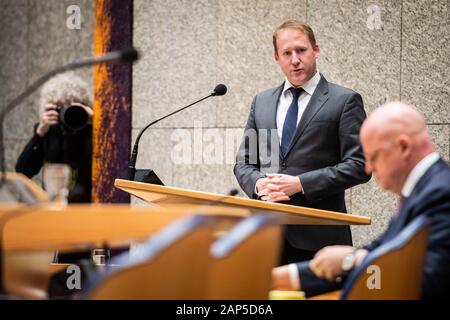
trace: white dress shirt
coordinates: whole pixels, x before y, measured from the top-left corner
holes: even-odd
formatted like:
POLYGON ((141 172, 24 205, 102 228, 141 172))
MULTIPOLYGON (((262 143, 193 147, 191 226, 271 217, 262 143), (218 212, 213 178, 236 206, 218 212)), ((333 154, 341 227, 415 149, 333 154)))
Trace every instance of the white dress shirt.
POLYGON ((433 152, 425 157, 419 162, 415 166, 408 176, 402 188, 401 193, 404 198, 409 197, 412 191, 420 179, 425 173, 434 163, 438 161, 440 157, 437 152, 433 152))
MULTIPOLYGON (((294 86, 286 79, 283 90, 278 103, 276 119, 277 129, 280 143, 281 143, 283 127, 287 112, 292 102, 293 97, 291 92, 289 89, 294 86)), ((298 108, 297 127, 305 110, 321 78, 320 72, 316 71, 316 74, 307 82, 300 87, 305 91, 298 97, 298 108)))

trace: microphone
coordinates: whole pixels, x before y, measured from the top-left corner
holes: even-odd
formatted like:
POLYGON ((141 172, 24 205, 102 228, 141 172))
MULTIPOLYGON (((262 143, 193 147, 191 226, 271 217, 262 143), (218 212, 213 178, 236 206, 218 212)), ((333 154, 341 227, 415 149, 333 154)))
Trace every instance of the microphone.
POLYGON ((227 87, 223 84, 218 84, 213 91, 212 96, 220 96, 225 95, 227 91, 227 87))
POLYGON ((150 183, 154 184, 163 185, 162 181, 158 177, 153 170, 143 169, 137 170, 135 167, 137 158, 139 141, 142 135, 147 129, 155 124, 160 121, 185 109, 202 101, 212 96, 220 96, 225 95, 227 91, 227 87, 223 84, 218 84, 214 89, 212 93, 207 96, 188 105, 177 110, 154 121, 149 124, 140 131, 136 139, 132 152, 129 163, 128 170, 128 180, 135 181, 150 183))
POLYGON ((6 178, 5 171, 4 155, 3 134, 3 123, 7 114, 18 105, 27 97, 48 80, 57 74, 76 69, 89 66, 106 63, 130 63, 139 59, 139 53, 135 48, 131 47, 126 49, 114 51, 105 54, 97 57, 86 58, 64 65, 58 67, 45 74, 34 82, 19 95, 8 104, 0 113, 0 170, 2 174, 2 178, 0 182, 1 187, 4 183, 6 178))
POLYGON ((215 206, 221 204, 222 202, 230 197, 234 197, 235 196, 239 193, 238 189, 234 188, 232 188, 224 195, 223 195, 217 199, 208 202, 204 205, 202 205, 202 207, 215 206))

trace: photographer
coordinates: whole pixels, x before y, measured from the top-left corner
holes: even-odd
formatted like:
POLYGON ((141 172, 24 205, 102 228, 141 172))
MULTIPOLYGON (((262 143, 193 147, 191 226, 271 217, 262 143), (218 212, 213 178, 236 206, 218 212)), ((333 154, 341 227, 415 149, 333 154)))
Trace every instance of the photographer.
POLYGON ((66 73, 55 77, 43 86, 40 97, 40 122, 34 126, 34 134, 20 155, 16 165, 16 171, 22 173, 31 178, 37 174, 45 163, 65 163, 71 167, 72 173, 69 188, 68 202, 91 202, 92 126, 92 118, 93 114, 91 98, 88 91, 88 85, 81 79, 72 73, 66 73))

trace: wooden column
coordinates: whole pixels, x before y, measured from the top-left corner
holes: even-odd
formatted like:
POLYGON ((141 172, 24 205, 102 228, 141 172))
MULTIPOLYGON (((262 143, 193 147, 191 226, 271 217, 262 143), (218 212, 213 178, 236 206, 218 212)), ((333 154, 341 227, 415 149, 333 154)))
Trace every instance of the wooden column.
MULTIPOLYGON (((92 198, 93 202, 110 203, 124 203, 129 202, 130 198, 128 194, 114 187, 114 180, 120 177, 125 178, 129 160, 131 137, 131 101, 132 79, 132 66, 128 64, 97 65, 94 70, 94 104, 93 145, 92 198)), ((95 55, 100 55, 110 51, 127 48, 132 45, 132 30, 133 0, 96 0, 94 43, 95 55)))

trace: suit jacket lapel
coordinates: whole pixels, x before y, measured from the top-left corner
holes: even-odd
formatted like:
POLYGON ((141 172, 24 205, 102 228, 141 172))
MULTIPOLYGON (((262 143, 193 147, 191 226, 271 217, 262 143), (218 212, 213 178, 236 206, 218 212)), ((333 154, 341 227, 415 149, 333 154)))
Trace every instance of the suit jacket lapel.
POLYGON ((276 121, 277 113, 278 102, 281 94, 284 87, 284 81, 280 86, 276 87, 269 93, 262 98, 257 96, 258 102, 257 100, 258 105, 257 114, 255 114, 255 118, 257 117, 258 121, 257 134, 258 142, 261 138, 262 141, 266 140, 263 144, 267 143, 266 148, 267 146, 266 154, 279 154, 280 152, 279 138, 277 132, 277 125, 276 121), (277 143, 273 144, 272 140, 276 141, 272 137, 272 133, 275 133, 277 143))
POLYGON ((267 129, 277 129, 277 125, 276 122, 278 103, 284 87, 284 81, 273 93, 271 97, 267 101, 267 109, 269 113, 267 119, 270 119, 270 121, 267 129))
POLYGON ((299 138, 303 133, 305 129, 317 113, 322 107, 324 103, 328 100, 328 83, 326 79, 321 74, 321 78, 307 106, 306 107, 301 119, 297 127, 295 134, 287 151, 285 157, 288 155, 291 149, 299 138))

